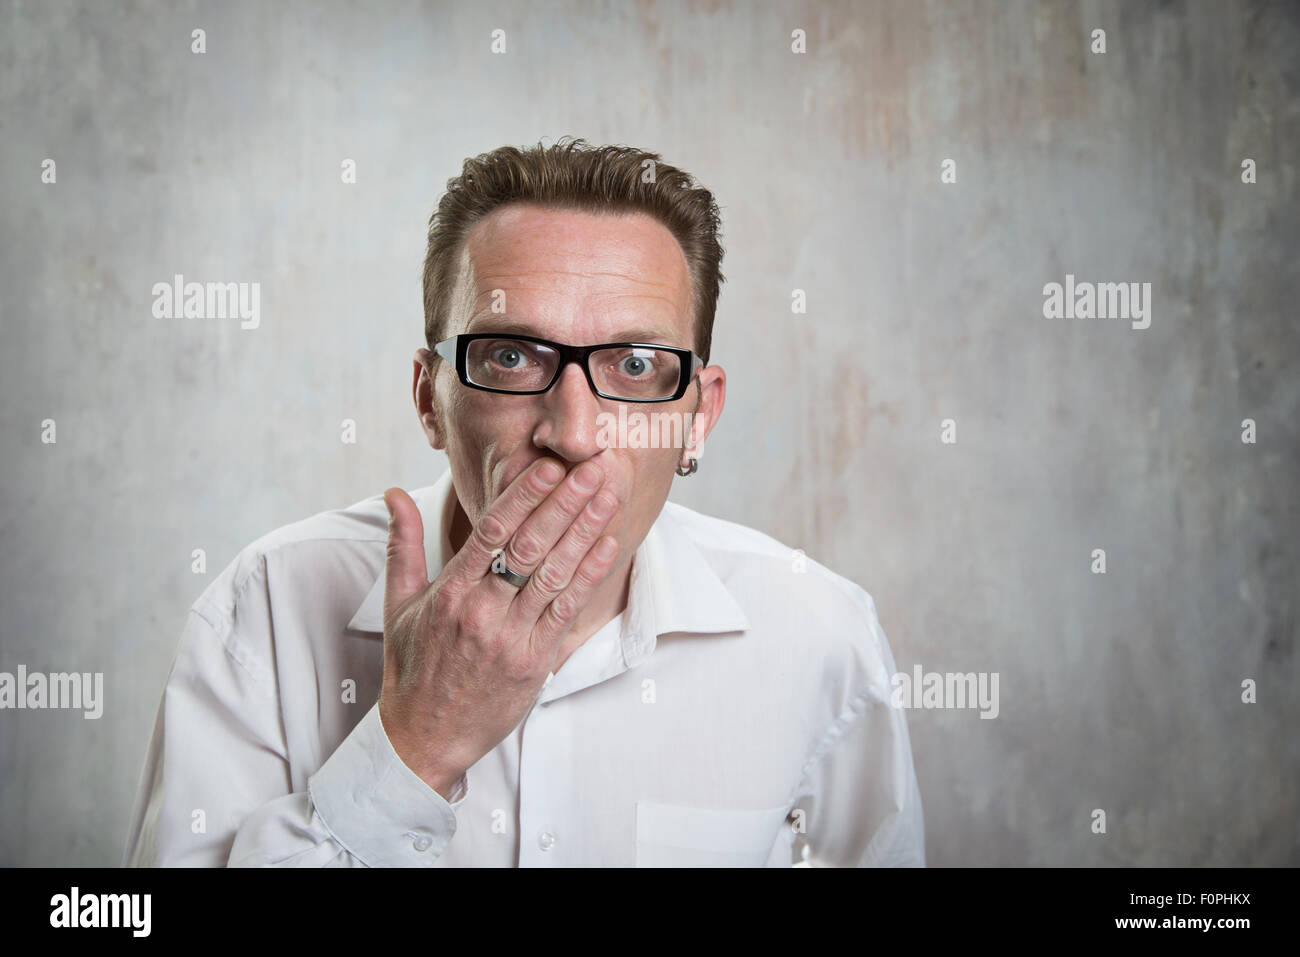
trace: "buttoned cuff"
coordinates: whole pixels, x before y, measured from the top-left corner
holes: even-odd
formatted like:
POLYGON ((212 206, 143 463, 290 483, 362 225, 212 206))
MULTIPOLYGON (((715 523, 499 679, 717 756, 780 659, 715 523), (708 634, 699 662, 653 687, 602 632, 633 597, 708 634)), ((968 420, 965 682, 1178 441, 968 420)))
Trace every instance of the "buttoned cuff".
POLYGON ((452 790, 450 803, 402 762, 385 733, 376 703, 308 782, 308 791, 314 808, 333 837, 354 856, 371 867, 431 867, 457 830, 456 810, 468 796, 467 776, 463 774, 452 790))

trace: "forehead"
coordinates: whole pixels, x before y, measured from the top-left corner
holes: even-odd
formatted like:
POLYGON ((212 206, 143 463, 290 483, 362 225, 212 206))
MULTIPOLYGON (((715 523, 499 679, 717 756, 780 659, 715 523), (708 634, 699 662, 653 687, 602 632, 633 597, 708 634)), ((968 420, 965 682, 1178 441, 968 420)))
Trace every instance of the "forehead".
POLYGON ((517 204, 495 211, 471 227, 462 254, 458 301, 451 320, 459 331, 474 331, 492 321, 504 319, 534 327, 539 333, 590 338, 633 319, 676 339, 691 326, 691 290, 687 260, 670 230, 647 213, 601 214, 517 204))

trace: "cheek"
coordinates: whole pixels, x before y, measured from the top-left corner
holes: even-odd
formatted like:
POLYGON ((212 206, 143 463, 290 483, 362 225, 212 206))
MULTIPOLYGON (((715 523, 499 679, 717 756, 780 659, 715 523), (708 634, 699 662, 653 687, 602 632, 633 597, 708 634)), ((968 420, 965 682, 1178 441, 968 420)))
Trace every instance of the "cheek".
POLYGON ((495 409, 482 401, 486 394, 458 388, 449 398, 446 406, 447 414, 445 418, 448 427, 449 443, 458 453, 467 458, 480 459, 485 449, 495 444, 502 434, 503 424, 499 409, 495 409))
POLYGON ((671 487, 680 450, 660 448, 625 450, 620 470, 620 486, 617 491, 623 505, 615 519, 628 526, 651 525, 671 487))
POLYGON ((462 388, 451 389, 446 397, 445 406, 453 423, 459 423, 475 416, 474 402, 468 391, 462 388))

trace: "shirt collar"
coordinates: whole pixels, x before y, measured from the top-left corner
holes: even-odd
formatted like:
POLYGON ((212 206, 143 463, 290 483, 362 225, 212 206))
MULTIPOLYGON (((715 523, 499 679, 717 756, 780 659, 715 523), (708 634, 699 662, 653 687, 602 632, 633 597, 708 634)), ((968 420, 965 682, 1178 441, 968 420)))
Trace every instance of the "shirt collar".
MULTIPOLYGON (((738 603, 703 556, 677 516, 680 506, 667 502, 633 557, 629 597, 621 631, 624 656, 628 668, 651 654, 659 635, 674 633, 699 634, 735 633, 747 630, 751 625, 738 603)), ((425 532, 426 566, 430 580, 434 579, 452 555, 449 533, 457 502, 449 468, 432 486, 419 490, 413 497, 420 512, 425 532), (428 533, 438 528, 437 536, 428 533)), ((377 579, 347 626, 349 630, 381 634, 386 573, 382 566, 377 579)))

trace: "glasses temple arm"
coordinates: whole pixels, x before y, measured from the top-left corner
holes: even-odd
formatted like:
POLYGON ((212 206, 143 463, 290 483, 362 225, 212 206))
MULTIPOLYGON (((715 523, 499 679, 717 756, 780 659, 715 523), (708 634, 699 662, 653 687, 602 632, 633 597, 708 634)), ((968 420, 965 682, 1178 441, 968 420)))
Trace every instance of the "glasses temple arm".
POLYGON ((434 352, 449 363, 454 363, 456 356, 456 343, 457 337, 452 337, 436 344, 434 352))

